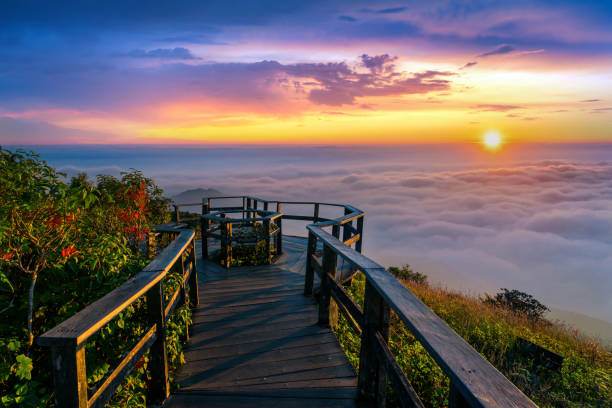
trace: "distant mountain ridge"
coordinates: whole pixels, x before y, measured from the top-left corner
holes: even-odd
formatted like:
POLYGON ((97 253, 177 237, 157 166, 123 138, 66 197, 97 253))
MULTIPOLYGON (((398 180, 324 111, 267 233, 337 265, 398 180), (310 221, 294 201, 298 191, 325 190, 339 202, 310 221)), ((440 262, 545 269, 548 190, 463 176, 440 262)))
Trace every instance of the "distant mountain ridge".
POLYGON ((187 190, 175 195, 171 196, 171 199, 177 204, 188 204, 201 203, 203 198, 218 196, 222 196, 226 194, 212 188, 207 189, 201 188, 187 190))

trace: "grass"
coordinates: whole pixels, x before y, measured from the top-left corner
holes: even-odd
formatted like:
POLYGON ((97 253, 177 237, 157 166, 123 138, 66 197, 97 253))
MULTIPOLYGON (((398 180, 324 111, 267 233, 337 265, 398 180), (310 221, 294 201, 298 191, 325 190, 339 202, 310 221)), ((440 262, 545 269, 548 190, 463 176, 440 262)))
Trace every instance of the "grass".
MULTIPOLYGON (((504 308, 486 303, 478 298, 444 288, 431 286, 426 283, 403 280, 403 284, 537 404, 542 407, 612 407, 612 353, 609 349, 582 335, 578 331, 543 320, 533 320, 504 308), (517 351, 517 338, 524 338, 565 358, 559 373, 543 367, 533 366, 533 360, 517 351)), ((396 316, 392 313, 389 346, 398 363, 426 406, 431 407, 444 407, 448 405, 448 379, 430 356, 396 316)), ((352 331, 344 317, 340 315, 335 332, 351 363, 358 369, 358 360, 360 340, 352 331)), ((365 277, 358 273, 347 290, 358 304, 363 305, 365 277)))

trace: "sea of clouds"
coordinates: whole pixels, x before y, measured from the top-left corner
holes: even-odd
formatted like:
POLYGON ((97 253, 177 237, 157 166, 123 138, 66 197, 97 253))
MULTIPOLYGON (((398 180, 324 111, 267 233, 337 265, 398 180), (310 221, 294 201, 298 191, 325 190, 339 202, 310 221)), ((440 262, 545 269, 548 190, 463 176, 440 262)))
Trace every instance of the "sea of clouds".
MULTIPOLYGON (((297 147, 278 150, 238 149, 204 149, 194 153, 192 148, 171 153, 156 151, 114 159, 112 153, 98 161, 50 157, 71 172, 89 168, 91 175, 104 166, 111 170, 138 167, 172 192, 195 187, 214 188, 225 193, 250 194, 273 200, 308 200, 349 203, 365 211, 364 253, 386 266, 407 264, 429 276, 431 281, 475 294, 492 293, 503 287, 526 291, 548 305, 612 321, 612 163, 601 158, 612 157, 610 146, 583 148, 570 146, 552 153, 552 148, 543 148, 544 153, 506 154, 504 159, 474 154, 471 150, 416 147, 380 150, 373 148, 329 148, 297 147), (162 164, 151 157, 172 157, 162 164)), ((292 226, 288 221, 284 226, 289 232, 305 231, 303 223, 292 226)))

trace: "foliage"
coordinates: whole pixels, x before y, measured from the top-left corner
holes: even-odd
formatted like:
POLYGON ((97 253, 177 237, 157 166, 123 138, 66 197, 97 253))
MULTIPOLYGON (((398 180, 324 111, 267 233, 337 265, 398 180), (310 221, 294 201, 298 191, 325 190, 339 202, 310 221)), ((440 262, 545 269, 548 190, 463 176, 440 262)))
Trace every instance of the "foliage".
MULTIPOLYGON (((65 183, 65 175, 57 172, 34 153, 22 151, 12 152, 0 149, 0 406, 43 407, 53 403, 49 350, 37 347, 32 340, 115 288, 140 271, 149 260, 145 250, 151 225, 169 221, 168 202, 153 181, 135 170, 122 174, 119 179, 111 176, 98 176, 95 186, 84 173, 65 183)), ((141 298, 104 327, 87 343, 86 354, 88 383, 91 388, 99 381, 146 329, 146 306, 141 298)), ((109 404, 116 407, 145 406, 147 356, 120 387, 109 404)), ((177 367, 183 359, 180 341, 185 335, 185 326, 192 320, 189 308, 179 307, 168 323, 167 332, 170 366, 177 367)), ((176 288, 180 279, 169 273, 164 282, 166 295, 176 288)))
MULTIPOLYGON (((523 314, 453 291, 404 279, 403 284, 410 290, 526 394, 542 407, 606 407, 612 405, 612 353, 594 341, 581 336, 577 331, 568 329, 543 320, 535 320, 523 314), (530 357, 518 353, 516 345, 519 336, 564 357, 561 373, 534 365, 530 357)), ((448 405, 449 380, 440 368, 416 339, 405 327, 396 315, 392 312, 389 342, 389 346, 398 363, 424 403, 428 407, 444 407, 448 405)), ((341 314, 335 332, 350 361, 358 370, 360 339, 352 331, 345 318, 341 314)), ((358 272, 347 289, 354 301, 362 306, 366 278, 358 272)))
POLYGON ((501 292, 499 292, 493 297, 487 294, 484 301, 493 305, 510 309, 514 312, 535 320, 541 319, 545 312, 549 311, 548 307, 542 304, 531 295, 517 290, 509 290, 505 288, 500 288, 501 292))
POLYGON ((407 264, 401 267, 390 266, 387 270, 392 274, 399 280, 409 281, 421 284, 427 284, 427 275, 415 271, 407 264))

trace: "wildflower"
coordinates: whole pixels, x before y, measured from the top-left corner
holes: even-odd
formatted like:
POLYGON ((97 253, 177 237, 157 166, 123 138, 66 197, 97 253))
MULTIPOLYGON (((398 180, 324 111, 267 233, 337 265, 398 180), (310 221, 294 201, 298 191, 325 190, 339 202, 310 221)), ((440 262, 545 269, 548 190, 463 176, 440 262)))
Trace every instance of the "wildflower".
POLYGON ((67 258, 71 256, 76 254, 78 252, 75 247, 68 247, 63 249, 62 250, 62 256, 63 258, 67 258))

